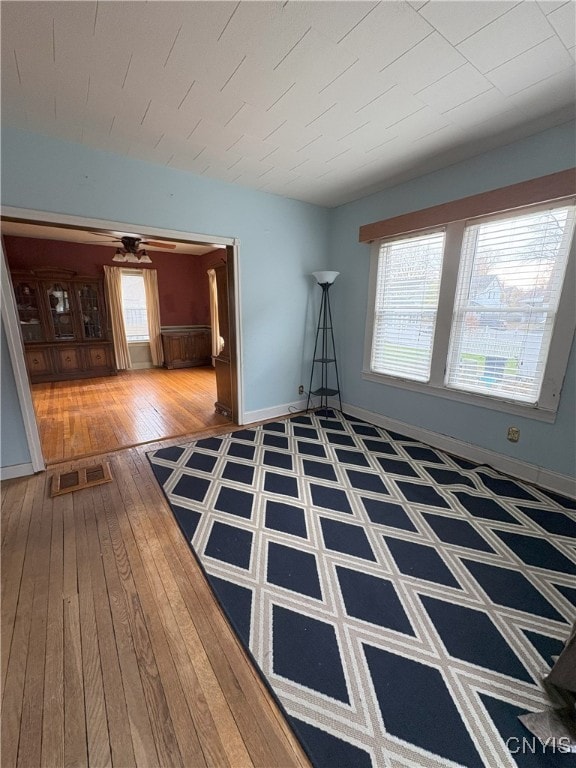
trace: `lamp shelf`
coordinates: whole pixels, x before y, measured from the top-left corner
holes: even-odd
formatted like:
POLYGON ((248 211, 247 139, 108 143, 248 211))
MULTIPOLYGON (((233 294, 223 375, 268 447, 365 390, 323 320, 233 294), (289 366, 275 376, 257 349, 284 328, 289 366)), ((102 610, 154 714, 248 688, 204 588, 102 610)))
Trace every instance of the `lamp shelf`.
POLYGON ((325 363, 327 363, 336 362, 335 358, 325 358, 322 357, 318 358, 314 358, 314 362, 325 363))
POLYGON ((311 394, 315 396, 333 396, 339 394, 339 390, 325 387, 321 387, 313 391, 311 394))

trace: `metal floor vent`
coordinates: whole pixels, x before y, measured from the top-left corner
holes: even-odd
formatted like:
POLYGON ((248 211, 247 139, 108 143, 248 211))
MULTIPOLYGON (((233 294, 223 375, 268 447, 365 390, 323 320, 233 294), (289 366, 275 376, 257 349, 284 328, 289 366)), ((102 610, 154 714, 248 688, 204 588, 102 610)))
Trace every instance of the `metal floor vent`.
POLYGON ((53 474, 52 480, 50 496, 53 497, 85 488, 113 481, 109 462, 105 461, 94 465, 66 472, 53 474))

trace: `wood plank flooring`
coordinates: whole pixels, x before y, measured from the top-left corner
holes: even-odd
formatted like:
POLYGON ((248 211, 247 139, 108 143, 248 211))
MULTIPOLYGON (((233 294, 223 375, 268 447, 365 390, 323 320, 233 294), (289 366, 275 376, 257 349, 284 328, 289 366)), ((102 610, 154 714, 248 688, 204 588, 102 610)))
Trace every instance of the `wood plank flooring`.
POLYGON ((227 418, 215 413, 216 385, 214 369, 210 366, 174 370, 152 369, 120 372, 117 376, 35 384, 31 386, 44 457, 47 464, 108 452, 147 442, 193 433, 209 427, 230 423, 227 418))
MULTIPOLYGON (((51 499, 47 495, 53 471, 2 483, 2 606, 1 638, 2 702, 2 767, 133 766, 245 768, 306 768, 310 764, 221 612, 154 479, 145 454, 148 450, 180 442, 171 440, 59 465, 57 470, 72 469, 109 459, 115 481, 51 499)), ((229 424, 204 431, 205 435, 228 431, 229 424)))

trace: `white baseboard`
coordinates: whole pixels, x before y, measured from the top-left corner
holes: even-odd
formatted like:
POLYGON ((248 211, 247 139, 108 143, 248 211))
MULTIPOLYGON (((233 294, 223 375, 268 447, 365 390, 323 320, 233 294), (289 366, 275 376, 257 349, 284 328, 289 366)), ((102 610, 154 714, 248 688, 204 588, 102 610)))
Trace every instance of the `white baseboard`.
POLYGON ((343 404, 343 412, 382 427, 405 435, 437 448, 477 463, 486 464, 503 473, 534 484, 572 498, 576 498, 576 478, 568 476, 545 469, 463 441, 409 424, 348 404, 343 404))
POLYGON ((26 476, 34 474, 34 471, 32 463, 26 463, 24 464, 13 465, 0 468, 0 479, 3 480, 26 476))
POLYGON ((305 410, 307 402, 305 398, 295 402, 280 405, 269 408, 245 412, 242 424, 249 424, 294 413, 305 410))

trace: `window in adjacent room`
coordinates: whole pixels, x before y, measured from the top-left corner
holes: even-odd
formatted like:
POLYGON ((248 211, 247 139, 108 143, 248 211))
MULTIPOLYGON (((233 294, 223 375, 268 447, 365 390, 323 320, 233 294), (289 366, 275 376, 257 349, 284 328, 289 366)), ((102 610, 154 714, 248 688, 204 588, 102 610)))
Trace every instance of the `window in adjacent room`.
POLYGON ((128 342, 149 341, 149 335, 147 313, 147 307, 144 280, 142 272, 131 270, 122 272, 122 306, 127 340, 128 342))
POLYGON ((567 271, 574 229, 575 206, 572 200, 447 224, 442 230, 379 241, 372 258, 373 316, 369 317, 364 376, 436 394, 507 410, 503 404, 555 412, 574 329, 573 286, 567 283, 567 271))

